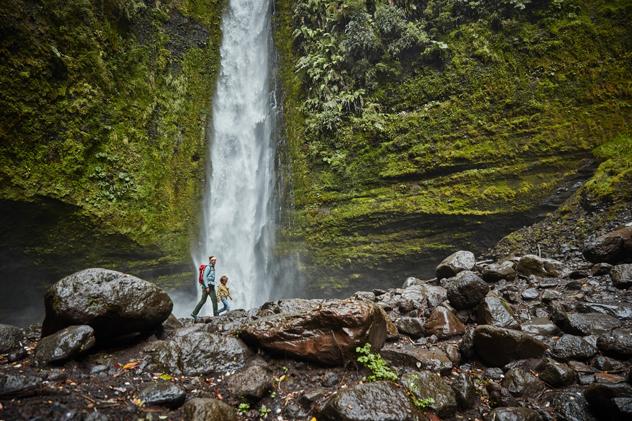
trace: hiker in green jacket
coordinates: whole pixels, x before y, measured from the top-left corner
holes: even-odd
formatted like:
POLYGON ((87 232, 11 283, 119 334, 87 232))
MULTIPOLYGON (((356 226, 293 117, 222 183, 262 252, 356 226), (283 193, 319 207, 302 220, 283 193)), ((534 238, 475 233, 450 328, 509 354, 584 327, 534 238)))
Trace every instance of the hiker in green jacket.
POLYGON ((202 296, 191 315, 196 322, 197 318, 197 315, 209 296, 211 299, 214 316, 218 315, 218 306, 215 288, 215 265, 217 260, 215 256, 209 256, 209 265, 206 266, 200 281, 202 289, 202 296))

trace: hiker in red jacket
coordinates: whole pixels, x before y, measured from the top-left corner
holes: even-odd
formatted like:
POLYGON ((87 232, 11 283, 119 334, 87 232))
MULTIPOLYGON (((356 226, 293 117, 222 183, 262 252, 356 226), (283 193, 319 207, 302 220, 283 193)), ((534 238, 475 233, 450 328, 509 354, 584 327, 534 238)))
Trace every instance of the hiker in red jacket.
POLYGON ((211 297, 213 312, 214 316, 218 315, 218 309, 217 298, 215 290, 215 265, 217 260, 215 256, 209 256, 209 265, 201 265, 199 269, 199 280, 202 290, 202 294, 201 299, 191 315, 196 322, 197 318, 197 315, 209 296, 211 297))

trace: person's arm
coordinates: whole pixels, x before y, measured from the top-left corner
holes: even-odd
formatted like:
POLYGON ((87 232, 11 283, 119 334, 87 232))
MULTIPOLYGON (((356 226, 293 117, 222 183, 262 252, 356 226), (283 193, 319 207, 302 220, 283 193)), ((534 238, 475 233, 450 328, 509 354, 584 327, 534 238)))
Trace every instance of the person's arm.
POLYGON ((204 271, 203 278, 203 288, 206 289, 209 287, 208 281, 209 273, 211 270, 211 269, 210 265, 207 265, 204 271))

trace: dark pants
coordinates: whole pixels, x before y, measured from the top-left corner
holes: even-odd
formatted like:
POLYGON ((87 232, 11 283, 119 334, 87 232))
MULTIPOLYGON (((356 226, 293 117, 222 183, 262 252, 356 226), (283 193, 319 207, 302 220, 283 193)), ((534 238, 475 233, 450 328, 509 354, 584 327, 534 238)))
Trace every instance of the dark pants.
POLYGON ((202 294, 201 298, 199 302, 196 306, 192 314, 193 317, 196 317, 209 296, 210 296, 212 304, 213 310, 213 314, 214 316, 218 315, 218 311, 217 298, 214 285, 208 288, 208 293, 206 288, 202 290, 202 294))

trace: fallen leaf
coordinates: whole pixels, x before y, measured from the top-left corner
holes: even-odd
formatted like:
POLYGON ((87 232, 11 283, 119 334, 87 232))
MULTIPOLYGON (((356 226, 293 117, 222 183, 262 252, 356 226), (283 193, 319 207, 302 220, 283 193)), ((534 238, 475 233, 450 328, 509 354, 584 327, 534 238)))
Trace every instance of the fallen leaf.
POLYGON ((170 381, 174 378, 170 375, 165 373, 163 373, 158 376, 161 380, 170 381))
POLYGON ((139 407, 141 407, 145 404, 144 403, 141 399, 137 398, 131 401, 133 404, 139 407))
POLYGON ((135 360, 131 361, 127 362, 129 363, 124 364, 122 368, 126 370, 130 370, 136 368, 140 363, 139 361, 135 360))

